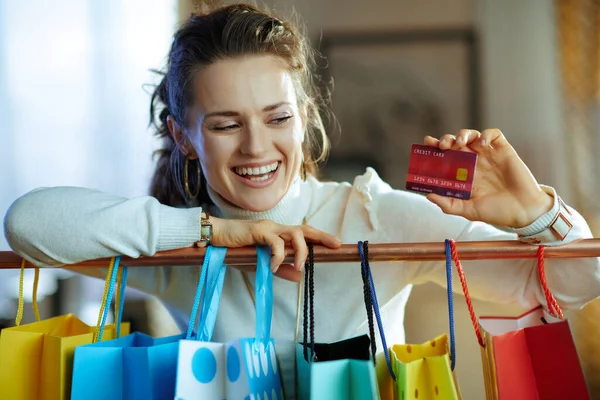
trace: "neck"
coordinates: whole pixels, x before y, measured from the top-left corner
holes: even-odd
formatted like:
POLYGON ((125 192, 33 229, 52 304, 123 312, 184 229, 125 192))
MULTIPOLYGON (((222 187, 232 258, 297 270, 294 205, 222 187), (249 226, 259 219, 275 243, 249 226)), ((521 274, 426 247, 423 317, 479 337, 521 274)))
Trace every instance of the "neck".
POLYGON ((224 199, 208 186, 208 192, 210 197, 214 204, 214 208, 209 211, 220 218, 251 220, 271 220, 278 223, 288 225, 301 225, 304 217, 308 214, 310 205, 311 192, 309 183, 296 178, 285 195, 276 206, 269 210, 258 212, 249 211, 238 207, 230 203, 224 199))

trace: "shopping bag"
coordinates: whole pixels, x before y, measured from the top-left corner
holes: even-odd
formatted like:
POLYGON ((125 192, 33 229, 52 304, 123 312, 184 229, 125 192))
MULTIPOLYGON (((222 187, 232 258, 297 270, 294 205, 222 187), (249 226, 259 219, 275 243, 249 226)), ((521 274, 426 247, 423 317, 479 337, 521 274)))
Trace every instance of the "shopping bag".
MULTIPOLYGON (((257 265, 255 291, 256 307, 256 334, 254 338, 243 338, 226 343, 210 343, 216 310, 209 305, 218 301, 218 296, 205 300, 200 320, 204 326, 196 340, 182 340, 179 344, 179 354, 175 398, 179 400, 214 399, 245 400, 249 398, 283 400, 283 394, 279 367, 276 355, 274 340, 270 337, 273 305, 272 274, 270 267, 271 251, 269 247, 257 247, 257 265)), ((221 265, 217 268, 208 268, 207 290, 225 276, 225 266, 221 265)))
MULTIPOLYGON (((175 379, 179 341, 186 338, 186 333, 162 338, 154 338, 141 332, 135 332, 129 335, 112 340, 104 341, 77 347, 74 356, 71 400, 145 400, 174 399, 175 379)), ((127 276, 127 267, 123 267, 121 271, 123 275, 117 293, 121 294, 120 300, 116 300, 118 320, 122 317, 127 276)), ((202 290, 206 275, 208 262, 223 262, 211 256, 213 248, 208 247, 197 289, 202 290)), ((191 317, 189 322, 192 328, 195 317, 191 317)), ((197 309, 199 304, 195 303, 193 309, 197 309)))
POLYGON ((538 246, 538 277, 546 298, 547 311, 541 306, 515 318, 489 317, 480 317, 478 322, 471 304, 465 277, 454 243, 452 243, 454 258, 477 337, 480 344, 486 392, 486 399, 491 400, 533 400, 570 399, 585 400, 590 398, 577 352, 568 323, 556 301, 546 284, 544 266, 544 246, 538 246))
POLYGON ((314 348, 308 349, 306 360, 304 356, 304 343, 296 343, 297 377, 298 399, 322 399, 339 400, 378 399, 377 383, 374 366, 370 351, 371 341, 368 335, 363 335, 336 342, 328 343, 314 343, 314 348))
MULTIPOLYGON (((361 273, 363 280, 363 290, 367 312, 370 335, 363 335, 332 343, 314 343, 314 318, 312 314, 314 307, 314 274, 313 247, 309 243, 309 254, 308 261, 305 266, 303 324, 304 338, 302 343, 296 343, 296 367, 297 396, 299 400, 317 399, 340 400, 379 399, 379 394, 375 369, 375 350, 373 313, 373 307, 377 303, 372 279, 368 265, 361 263, 361 273)), ((379 330, 383 334, 382 325, 379 330)), ((381 340, 385 343, 383 335, 381 340)), ((378 318, 378 324, 382 319, 378 318)))
MULTIPOLYGON (((20 318, 17 318, 17 326, 4 329, 0 334, 0 399, 39 400, 66 400, 70 398, 73 356, 76 346, 92 343, 98 335, 98 328, 86 324, 74 315, 68 314, 23 325, 20 325, 20 318)), ((104 327, 104 339, 113 339, 116 334, 116 327, 113 323, 104 327)), ((121 332, 129 333, 129 323, 122 323, 120 327, 121 332)), ((20 292, 19 309, 22 310, 23 298, 20 292)), ((22 264, 21 273, 21 280, 24 274, 24 269, 22 264)), ((106 280, 109 285, 110 273, 106 280)), ((34 283, 34 294, 37 285, 34 283)), ((114 259, 109 269, 113 267, 114 259)))
MULTIPOLYGON (((447 334, 443 334, 430 341, 420 344, 398 344, 390 347, 389 352, 392 358, 392 363, 396 381, 394 386, 385 397, 382 390, 382 399, 400 398, 416 398, 450 400, 458 399, 459 397, 451 367, 449 347, 449 338, 447 334)), ((378 379, 383 374, 387 374, 387 371, 378 370, 378 379)), ((383 357, 378 355, 379 359, 383 357)))
POLYGON ((382 400, 404 399, 415 398, 449 400, 456 400, 461 398, 460 392, 454 372, 455 360, 453 305, 452 296, 452 268, 449 243, 446 243, 447 253, 446 251, 447 260, 446 265, 450 334, 442 334, 432 340, 419 344, 399 344, 393 345, 387 350, 391 360, 393 374, 390 374, 383 363, 386 352, 377 355, 377 377, 382 400))

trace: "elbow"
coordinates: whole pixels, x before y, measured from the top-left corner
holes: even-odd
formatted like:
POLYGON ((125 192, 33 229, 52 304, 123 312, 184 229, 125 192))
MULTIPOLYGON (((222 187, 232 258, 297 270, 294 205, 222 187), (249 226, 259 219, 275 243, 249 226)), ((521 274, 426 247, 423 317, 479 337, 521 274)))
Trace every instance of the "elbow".
POLYGON ((19 198, 11 204, 4 218, 3 224, 4 230, 4 235, 9 246, 17 253, 22 254, 25 247, 25 243, 32 230, 30 214, 29 212, 30 208, 27 194, 19 198))
POLYGON ((564 289, 558 292, 556 299, 562 308, 566 310, 579 310, 583 308, 588 304, 600 298, 600 259, 594 258, 587 261, 582 267, 577 275, 573 275, 565 276, 563 281, 564 289))
POLYGON ((41 189, 37 189, 24 195, 13 202, 8 209, 3 220, 3 229, 5 238, 9 246, 13 251, 29 261, 39 266, 55 266, 53 262, 42 255, 35 245, 37 235, 43 222, 36 213, 37 208, 35 198, 41 189))

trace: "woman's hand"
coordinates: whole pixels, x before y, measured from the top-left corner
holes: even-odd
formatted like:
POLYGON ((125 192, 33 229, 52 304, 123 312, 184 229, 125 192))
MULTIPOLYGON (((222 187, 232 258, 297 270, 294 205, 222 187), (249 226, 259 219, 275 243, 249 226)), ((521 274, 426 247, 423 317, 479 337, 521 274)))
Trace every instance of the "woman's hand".
POLYGON ((462 130, 456 135, 444 135, 440 140, 427 136, 424 141, 425 145, 437 147, 443 150, 450 149, 477 153, 478 156, 471 197, 468 201, 432 194, 426 197, 441 208, 445 213, 462 216, 473 221, 480 221, 495 225, 519 228, 529 225, 552 208, 553 198, 542 190, 528 168, 519 157, 514 149, 508 142, 500 130, 491 129, 480 132, 473 130, 462 130))
POLYGON ((301 278, 308 252, 307 241, 317 244, 321 244, 331 248, 337 248, 341 247, 341 241, 334 236, 306 225, 298 226, 283 225, 267 220, 258 221, 246 220, 234 220, 211 217, 211 222, 213 226, 213 235, 210 244, 231 248, 258 245, 268 245, 272 248, 271 268, 276 275, 284 279, 299 282, 301 278), (294 265, 282 264, 289 250, 294 252, 294 265), (291 244, 291 249, 285 246, 291 244))

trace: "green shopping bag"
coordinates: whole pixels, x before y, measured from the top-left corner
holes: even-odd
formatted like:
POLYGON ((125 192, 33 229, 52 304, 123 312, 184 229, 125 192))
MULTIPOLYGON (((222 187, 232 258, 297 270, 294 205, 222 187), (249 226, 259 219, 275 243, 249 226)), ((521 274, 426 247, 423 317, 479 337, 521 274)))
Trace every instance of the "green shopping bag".
POLYGON ((373 282, 368 265, 362 264, 363 289, 369 325, 370 335, 363 335, 332 343, 314 343, 314 318, 312 314, 314 307, 314 264, 312 247, 309 243, 309 257, 305 268, 304 291, 304 299, 309 301, 304 303, 304 339, 302 343, 296 343, 296 366, 297 396, 299 400, 317 399, 338 400, 380 400, 375 369, 375 353, 373 311, 377 314, 382 340, 385 347, 385 341, 374 290, 373 282), (309 325, 311 325, 309 338, 309 325))

